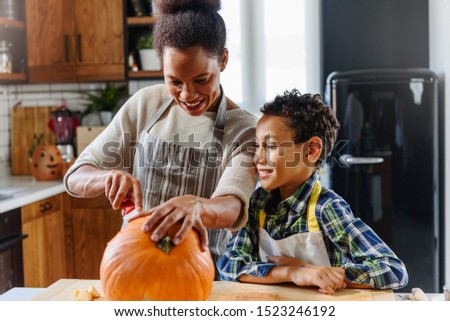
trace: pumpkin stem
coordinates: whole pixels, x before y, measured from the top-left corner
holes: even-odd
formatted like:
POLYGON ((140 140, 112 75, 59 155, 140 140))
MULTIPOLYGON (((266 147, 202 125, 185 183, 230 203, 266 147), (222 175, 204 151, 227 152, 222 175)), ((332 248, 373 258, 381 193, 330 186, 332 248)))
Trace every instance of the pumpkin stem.
POLYGON ((173 244, 171 241, 171 240, 170 236, 167 235, 159 241, 156 245, 156 247, 167 254, 169 254, 170 250, 173 248, 173 244))

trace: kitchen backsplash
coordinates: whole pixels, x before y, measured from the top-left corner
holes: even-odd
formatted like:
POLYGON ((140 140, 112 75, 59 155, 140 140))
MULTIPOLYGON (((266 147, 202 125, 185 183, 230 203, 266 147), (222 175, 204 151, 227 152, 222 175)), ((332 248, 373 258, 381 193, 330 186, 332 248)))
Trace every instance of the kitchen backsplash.
MULTIPOLYGON (((79 92, 90 91, 94 91, 104 87, 106 83, 72 83, 68 84, 57 84, 17 85, 0 85, 0 178, 9 172, 10 162, 10 117, 11 111, 15 104, 20 102, 22 106, 59 106, 63 100, 69 109, 74 110, 83 111, 85 102, 79 92)), ((129 92, 131 94, 143 87, 163 82, 160 80, 155 81, 129 81, 129 92)))

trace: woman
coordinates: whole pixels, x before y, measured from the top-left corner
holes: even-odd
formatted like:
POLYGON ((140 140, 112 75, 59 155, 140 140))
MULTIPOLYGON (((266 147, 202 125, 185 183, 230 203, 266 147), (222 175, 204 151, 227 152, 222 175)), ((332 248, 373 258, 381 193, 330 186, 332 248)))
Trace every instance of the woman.
POLYGON ((154 228, 151 239, 156 242, 166 235, 168 230, 175 222, 182 221, 182 225, 172 241, 176 244, 181 242, 192 227, 199 233, 203 250, 208 244, 215 261, 222 254, 231 235, 230 229, 238 229, 246 223, 248 201, 256 183, 256 174, 252 160, 253 154, 247 149, 252 146, 256 117, 241 109, 223 94, 220 84, 220 74, 226 67, 228 60, 228 51, 225 47, 226 33, 224 21, 217 12, 220 8, 220 1, 165 1, 155 1, 159 16, 154 29, 154 43, 162 58, 165 84, 152 86, 140 90, 127 101, 117 114, 112 122, 83 152, 65 176, 64 181, 68 193, 76 197, 94 197, 104 193, 114 209, 118 209, 126 197, 130 197, 136 206, 139 216, 150 215, 141 228, 147 232, 154 228))

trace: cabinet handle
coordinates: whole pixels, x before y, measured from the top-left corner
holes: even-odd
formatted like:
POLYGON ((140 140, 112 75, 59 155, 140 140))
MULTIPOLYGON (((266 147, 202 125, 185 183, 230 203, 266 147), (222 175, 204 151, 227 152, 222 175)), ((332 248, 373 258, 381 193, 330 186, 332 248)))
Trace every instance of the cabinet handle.
POLYGON ((340 161, 344 166, 355 165, 367 165, 383 163, 384 159, 380 157, 354 157, 353 155, 345 154, 340 157, 340 161))
POLYGON ((41 203, 40 206, 40 212, 43 213, 52 209, 53 207, 53 206, 51 202, 44 202, 46 203, 41 203))
POLYGON ((70 36, 66 35, 64 37, 65 54, 66 62, 68 63, 70 62, 69 47, 69 37, 70 36))
POLYGON ((82 54, 81 39, 82 35, 80 34, 78 34, 77 37, 78 54, 79 63, 80 61, 81 63, 83 59, 82 58, 82 54))
POLYGON ((0 253, 8 249, 9 249, 21 241, 25 238, 29 237, 28 236, 27 234, 13 234, 5 237, 0 240, 0 253))

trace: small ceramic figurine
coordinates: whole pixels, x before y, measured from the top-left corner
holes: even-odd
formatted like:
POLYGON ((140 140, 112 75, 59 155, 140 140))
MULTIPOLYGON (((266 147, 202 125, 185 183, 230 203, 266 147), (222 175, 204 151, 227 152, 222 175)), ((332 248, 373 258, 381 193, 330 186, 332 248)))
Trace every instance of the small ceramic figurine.
POLYGON ((34 178, 39 181, 48 181, 59 180, 62 178, 65 171, 66 164, 62 158, 59 149, 54 145, 48 145, 46 144, 38 146, 34 151, 31 160, 31 172, 34 178))

